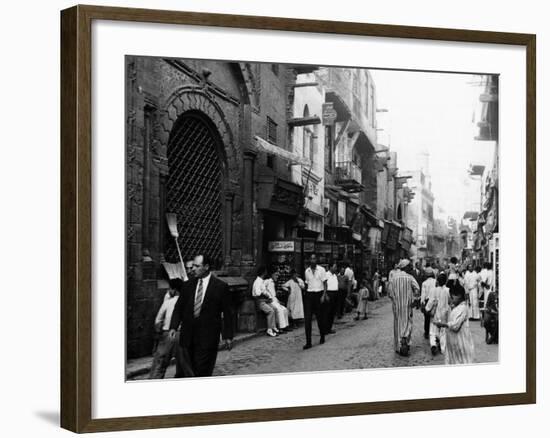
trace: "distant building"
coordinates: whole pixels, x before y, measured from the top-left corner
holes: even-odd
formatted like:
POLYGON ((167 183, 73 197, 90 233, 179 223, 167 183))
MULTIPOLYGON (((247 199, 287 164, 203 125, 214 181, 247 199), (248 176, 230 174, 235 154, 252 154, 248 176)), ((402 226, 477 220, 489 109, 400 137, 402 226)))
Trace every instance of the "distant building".
POLYGON ((381 166, 376 155, 376 88, 370 73, 365 69, 343 68, 321 68, 314 74, 325 90, 325 109, 327 115, 333 114, 333 120, 325 124, 325 160, 324 177, 325 217, 323 254, 332 250, 332 257, 338 260, 351 262, 359 276, 372 271, 376 266, 382 228, 382 224, 377 214, 378 176, 381 166))
POLYGON ((419 158, 420 169, 413 171, 401 171, 399 176, 408 177, 407 185, 410 190, 414 191, 415 196, 408 206, 407 221, 408 227, 412 229, 413 237, 413 244, 411 248, 411 254, 415 260, 422 263, 429 262, 433 251, 434 208, 434 196, 431 189, 431 178, 429 172, 429 155, 426 153, 422 153, 419 158))

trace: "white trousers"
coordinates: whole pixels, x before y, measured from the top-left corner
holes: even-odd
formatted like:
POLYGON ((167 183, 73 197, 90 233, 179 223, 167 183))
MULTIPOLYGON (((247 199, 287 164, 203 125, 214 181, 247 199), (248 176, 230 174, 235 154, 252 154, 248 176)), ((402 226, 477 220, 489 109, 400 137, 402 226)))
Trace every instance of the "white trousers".
POLYGON ((288 315, 289 315, 288 309, 278 302, 275 298, 269 305, 274 309, 276 317, 276 324, 278 329, 282 329, 288 327, 289 323, 288 315))
POLYGON ((480 318, 479 299, 478 288, 476 287, 477 288, 473 288, 468 291, 469 295, 469 317, 471 318, 478 319, 480 318))

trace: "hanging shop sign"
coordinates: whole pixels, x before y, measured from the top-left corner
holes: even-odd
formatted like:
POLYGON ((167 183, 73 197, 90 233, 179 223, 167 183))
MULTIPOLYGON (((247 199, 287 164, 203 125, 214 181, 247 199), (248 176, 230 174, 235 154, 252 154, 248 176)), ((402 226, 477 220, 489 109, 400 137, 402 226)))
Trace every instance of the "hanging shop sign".
POLYGON ((322 105, 322 124, 326 126, 330 126, 334 124, 336 120, 337 116, 337 113, 333 106, 333 102, 327 102, 322 105))
POLYGON ((272 241, 268 242, 268 251, 271 252, 294 252, 295 250, 295 242, 293 241, 272 241))
POLYGON ((315 245, 315 250, 317 253, 321 253, 328 254, 332 253, 332 244, 330 243, 316 242, 315 245))
POLYGON ((303 244, 303 252, 306 253, 313 253, 315 250, 315 243, 311 241, 304 241, 303 244))

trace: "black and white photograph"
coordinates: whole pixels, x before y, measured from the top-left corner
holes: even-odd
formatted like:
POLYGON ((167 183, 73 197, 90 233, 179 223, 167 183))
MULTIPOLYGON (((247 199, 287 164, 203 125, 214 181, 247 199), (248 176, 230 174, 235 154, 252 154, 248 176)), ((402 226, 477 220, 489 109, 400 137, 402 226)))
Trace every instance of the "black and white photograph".
POLYGON ((282 64, 224 60, 190 59, 126 55, 125 59, 126 151, 126 380, 143 380, 411 367, 480 365, 499 362, 499 75, 488 72, 442 72, 337 66, 282 64))
POLYGON ((4 134, 0 176, 3 189, 2 238, 4 375, 2 436, 51 438, 96 432, 107 438, 141 436, 200 438, 286 437, 338 438, 345 435, 462 438, 466 435, 514 438, 548 424, 550 380, 540 377, 549 362, 545 256, 550 248, 548 187, 548 126, 550 29, 544 3, 463 0, 457 8, 438 1, 355 2, 219 0, 117 0, 85 2, 8 2, 3 27, 4 134), (36 278, 37 288, 23 283, 36 278))

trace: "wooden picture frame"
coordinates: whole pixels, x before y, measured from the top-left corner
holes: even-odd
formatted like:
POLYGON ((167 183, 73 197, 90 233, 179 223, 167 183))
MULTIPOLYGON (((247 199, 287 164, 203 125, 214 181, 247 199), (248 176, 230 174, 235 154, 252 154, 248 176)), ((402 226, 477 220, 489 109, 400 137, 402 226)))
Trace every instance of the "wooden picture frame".
POLYGON ((265 17, 88 6, 76 6, 61 12, 61 426, 75 432, 90 432, 297 419, 479 407, 536 403, 536 165, 535 138, 536 84, 535 75, 536 35, 526 34, 355 23, 265 17), (92 68, 91 29, 93 20, 106 20, 272 30, 444 41, 484 43, 522 46, 526 48, 526 120, 527 202, 526 221, 526 313, 526 391, 522 393, 359 403, 187 414, 97 419, 92 419, 92 287, 91 251, 92 245, 92 158, 91 154, 92 116, 91 72, 92 68))

